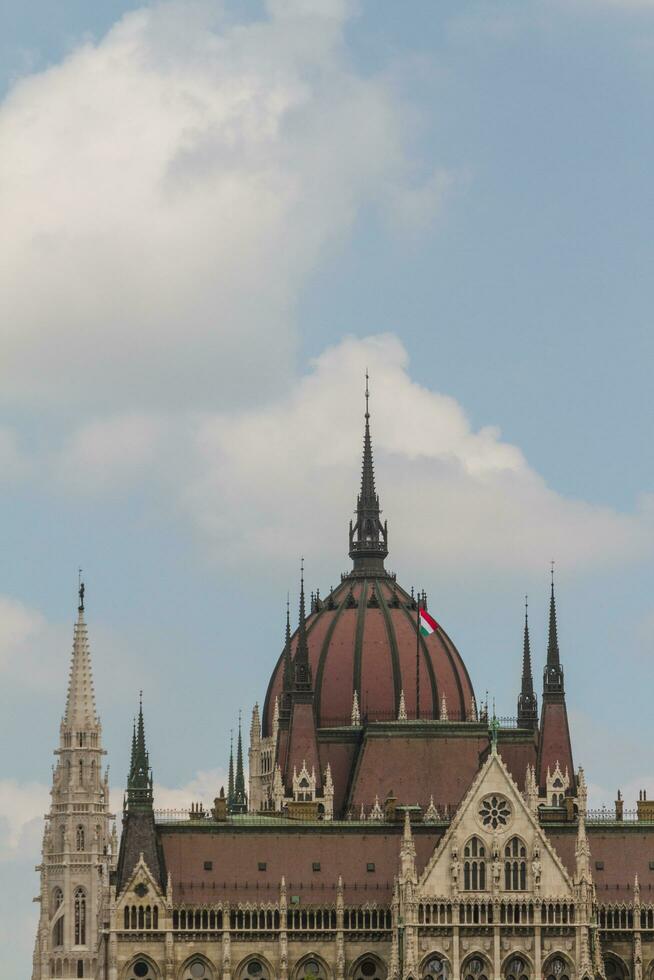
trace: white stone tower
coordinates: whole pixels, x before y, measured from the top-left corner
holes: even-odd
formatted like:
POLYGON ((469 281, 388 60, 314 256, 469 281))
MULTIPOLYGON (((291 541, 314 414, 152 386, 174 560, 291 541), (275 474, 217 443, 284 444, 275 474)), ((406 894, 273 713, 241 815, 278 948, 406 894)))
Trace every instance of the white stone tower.
POLYGON ((109 810, 108 772, 102 773, 101 725, 96 710, 87 629, 84 617, 84 585, 80 583, 78 617, 74 630, 74 640, 66 706, 60 729, 59 747, 55 751, 57 762, 54 768, 50 812, 46 816, 40 872, 40 915, 33 960, 33 980, 92 978, 98 974, 97 952, 102 911, 108 899, 109 875, 115 864, 115 826, 109 810))

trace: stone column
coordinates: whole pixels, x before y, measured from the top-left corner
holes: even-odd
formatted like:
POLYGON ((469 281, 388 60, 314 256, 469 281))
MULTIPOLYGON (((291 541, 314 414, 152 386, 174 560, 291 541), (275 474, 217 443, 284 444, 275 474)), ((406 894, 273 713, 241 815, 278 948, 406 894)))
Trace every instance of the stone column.
MULTIPOLYGON (((496 923, 493 928, 493 970, 495 980, 501 980, 501 950, 500 929, 500 925, 496 923)), ((496 906, 494 918, 497 918, 499 914, 499 906, 496 906)))
POLYGON ((460 906, 457 901, 452 904, 453 931, 452 942, 452 969, 453 977, 458 979, 460 975, 460 933, 459 929, 460 915, 460 906))

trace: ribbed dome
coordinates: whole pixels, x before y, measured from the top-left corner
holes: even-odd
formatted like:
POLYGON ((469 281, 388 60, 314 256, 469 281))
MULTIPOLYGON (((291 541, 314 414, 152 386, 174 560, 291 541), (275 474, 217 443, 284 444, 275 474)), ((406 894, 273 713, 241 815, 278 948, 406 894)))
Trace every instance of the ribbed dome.
MULTIPOLYGON (((328 598, 314 603, 313 610, 306 620, 309 660, 313 682, 317 727, 350 724, 354 690, 359 698, 362 719, 382 721, 397 718, 402 690, 408 718, 416 718, 416 610, 413 598, 389 577, 353 577, 344 579, 328 598)), ((427 637, 420 636, 420 718, 441 717, 441 699, 445 696, 449 720, 460 720, 469 716, 474 690, 462 659, 446 632, 441 628, 427 637)), ((270 735, 274 699, 282 695, 284 656, 282 652, 269 684, 264 709, 263 734, 270 735)), ((297 631, 290 642, 293 657, 297 646, 297 631)))
MULTIPOLYGON (((440 719, 444 697, 449 720, 465 720, 470 714, 474 691, 464 664, 456 648, 441 627, 427 637, 418 636, 416 602, 386 571, 383 563, 388 553, 388 528, 381 520, 380 500, 376 491, 370 425, 368 378, 366 374, 366 404, 361 483, 356 506, 356 518, 349 526, 349 552, 354 567, 325 601, 313 600, 311 612, 305 622, 306 646, 300 644, 300 659, 295 662, 299 631, 291 638, 290 647, 294 665, 296 691, 302 689, 305 697, 313 689, 316 722, 319 728, 349 724, 356 690, 362 721, 394 720, 398 716, 402 691, 408 718, 440 719), (419 713, 415 710, 419 675, 419 713)), ((263 733, 270 736, 274 701, 277 696, 283 705, 284 656, 282 652, 268 687, 263 716, 263 733)), ((292 671, 289 664, 288 684, 292 686, 292 671)), ((305 596, 302 590, 301 623, 305 596)))

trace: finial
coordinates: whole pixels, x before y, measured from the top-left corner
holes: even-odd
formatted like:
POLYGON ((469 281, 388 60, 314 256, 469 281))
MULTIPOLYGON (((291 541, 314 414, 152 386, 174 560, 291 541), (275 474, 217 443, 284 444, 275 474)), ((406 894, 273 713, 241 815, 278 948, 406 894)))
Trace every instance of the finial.
POLYGON ((365 417, 367 421, 369 418, 369 377, 368 370, 366 367, 365 378, 366 383, 365 390, 365 394, 366 408, 365 417))
POLYGON ((553 591, 554 581, 554 572, 555 560, 551 560, 550 562, 551 570, 551 583, 552 589, 553 591))
POLYGON ((78 570, 78 590, 79 600, 78 611, 83 612, 84 610, 84 599, 85 587, 84 583, 82 579, 82 570, 81 566, 78 570))

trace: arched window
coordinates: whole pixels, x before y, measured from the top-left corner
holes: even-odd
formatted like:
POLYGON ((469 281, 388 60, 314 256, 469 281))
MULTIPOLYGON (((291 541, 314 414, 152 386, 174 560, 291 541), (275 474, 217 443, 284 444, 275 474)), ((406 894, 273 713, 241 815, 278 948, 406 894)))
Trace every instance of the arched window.
POLYGON ((62 824, 59 829, 59 849, 61 853, 65 850, 65 845, 66 829, 64 824, 62 824))
POLYGON ((476 836, 470 839, 465 846, 464 851, 464 889, 474 891, 486 889, 486 871, 485 848, 483 842, 476 836))
POLYGON ((607 980, 625 980, 626 976, 626 972, 622 963, 612 958, 608 957, 605 960, 605 965, 607 980))
POLYGON ((82 785, 83 783, 83 761, 81 758, 79 761, 79 784, 82 785))
POLYGON ((183 980, 212 980, 213 974, 210 968, 205 961, 199 958, 195 958, 189 963, 185 967, 182 974, 183 980))
POLYGON ((261 958, 254 957, 246 962, 242 967, 239 974, 239 980, 273 980, 265 962, 261 958))
POLYGON ((76 851, 84 851, 85 847, 85 834, 83 825, 78 825, 76 831, 76 851))
MULTIPOLYGON (((54 947, 59 947, 63 945, 64 937, 64 916, 62 913, 55 923, 53 933, 53 943, 54 947)), ((52 911, 53 917, 61 907, 64 899, 63 892, 60 888, 56 888, 53 893, 52 900, 52 911)))
POLYGON ((155 974, 149 963, 144 958, 138 958, 132 965, 126 975, 131 980, 154 980, 155 974))
POLYGON ((568 966, 565 960, 559 956, 554 956, 547 964, 544 973, 546 980, 570 980, 570 974, 568 966))
POLYGON ((384 970, 376 959, 372 957, 366 956, 357 966, 353 975, 355 980, 384 980, 386 975, 384 970))
POLYGON ((422 970, 422 976, 423 980, 447 980, 450 976, 450 969, 448 963, 438 952, 429 956, 422 970))
POLYGON ((515 955, 510 958, 506 965, 504 973, 505 980, 529 980, 529 974, 527 961, 520 955, 515 955))
POLYGON ((526 890, 527 884, 526 845, 517 837, 513 837, 507 843, 505 847, 505 890, 526 890))
POLYGON ((86 945, 86 895, 83 888, 79 887, 74 894, 74 945, 86 945))
POLYGON ((488 969, 484 960, 480 957, 474 956, 464 966, 463 974, 464 980, 488 980, 488 969))
POLYGON ((328 975, 321 961, 311 954, 297 966, 295 975, 298 980, 327 980, 328 975))

